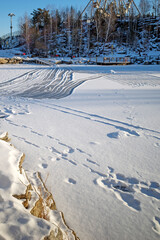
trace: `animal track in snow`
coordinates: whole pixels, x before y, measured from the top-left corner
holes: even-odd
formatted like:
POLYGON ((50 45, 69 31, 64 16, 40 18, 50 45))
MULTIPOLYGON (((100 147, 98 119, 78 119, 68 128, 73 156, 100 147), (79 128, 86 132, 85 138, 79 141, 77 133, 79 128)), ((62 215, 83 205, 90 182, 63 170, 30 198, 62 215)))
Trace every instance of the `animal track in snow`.
POLYGON ((25 142, 25 143, 33 146, 37 148, 40 148, 40 146, 38 146, 38 145, 27 140, 25 138, 14 135, 12 136, 15 137, 20 140, 25 142))
POLYGON ((125 128, 120 128, 120 131, 112 132, 107 134, 107 137, 114 139, 119 139, 121 137, 138 136, 136 137, 140 136, 136 131, 125 128))
POLYGON ((160 189, 160 184, 156 182, 150 182, 150 186, 151 188, 160 189))
MULTIPOLYGON (((130 209, 137 212, 141 211, 141 202, 138 197, 139 193, 140 194, 146 197, 155 199, 160 200, 159 189, 158 191, 159 185, 157 182, 143 182, 134 177, 129 177, 124 175, 120 173, 116 173, 112 167, 108 167, 108 170, 104 173, 96 168, 101 166, 97 162, 93 160, 91 155, 79 148, 75 148, 59 140, 56 140, 56 146, 48 148, 54 155, 51 161, 63 161, 70 164, 74 166, 81 165, 87 169, 90 173, 97 176, 97 178, 93 180, 94 184, 108 191, 112 191, 117 199, 122 202, 122 204, 126 206, 130 209), (77 162, 74 154, 81 154, 82 160, 84 162, 77 162)), ((92 146, 99 144, 98 142, 90 142, 92 146)), ((139 136, 135 131, 131 132, 134 136, 139 136)), ((47 136, 51 139, 56 139, 51 136, 47 136)), ((66 182, 71 184, 70 180, 66 181, 66 182)), ((129 134, 129 132, 124 132, 124 134, 129 134)))
POLYGON ((119 132, 112 132, 106 135, 110 138, 118 139, 119 137, 119 132))
POLYGON ((5 115, 6 113, 8 117, 10 117, 16 115, 21 115, 30 114, 30 113, 28 105, 15 104, 14 107, 10 106, 6 107, 3 108, 2 111, 5 115))
POLYGON ((153 231, 154 231, 158 234, 160 235, 160 218, 156 216, 153 218, 153 228, 152 226, 153 231))
POLYGON ((15 114, 17 112, 13 109, 11 108, 13 107, 8 107, 10 108, 4 108, 4 112, 8 114, 15 114))
POLYGON ((86 168, 92 173, 96 174, 101 177, 106 177, 106 174, 102 173, 91 168, 87 165, 86 164, 82 164, 82 166, 86 168))
POLYGON ((43 169, 44 169, 48 168, 48 164, 44 163, 40 164, 39 163, 39 167, 43 169))
POLYGON ((63 150, 67 153, 73 153, 75 150, 71 147, 61 142, 58 142, 59 144, 65 147, 67 147, 67 149, 63 150))
POLYGON ((100 166, 97 162, 94 161, 87 158, 86 161, 90 163, 95 165, 100 166))
POLYGON ((47 147, 50 152, 58 154, 60 157, 61 153, 61 152, 57 150, 57 149, 53 147, 48 147, 50 148, 47 147))
POLYGON ((141 193, 142 193, 147 196, 149 197, 156 198, 154 199, 160 200, 160 194, 157 190, 156 192, 156 189, 151 187, 147 188, 141 187, 141 193))
POLYGON ((154 146, 156 147, 160 147, 160 143, 155 143, 154 146))
POLYGON ((77 151, 90 157, 92 157, 92 155, 87 153, 84 151, 78 148, 76 148, 77 151))
POLYGON ((47 135, 48 138, 53 139, 55 138, 49 135, 47 135))
POLYGON ((31 130, 31 133, 35 134, 39 136, 43 137, 43 135, 35 131, 31 130))
POLYGON ((51 155, 52 162, 54 162, 62 160, 71 164, 75 166, 76 166, 81 163, 76 162, 76 158, 77 154, 80 154, 81 156, 82 161, 86 161, 94 165, 101 166, 95 161, 94 161, 91 159, 92 155, 86 152, 79 148, 75 148, 66 144, 58 139, 53 137, 54 136, 48 135, 46 136, 49 138, 55 141, 55 142, 54 146, 46 147, 53 155, 52 157, 51 155), (89 157, 91 158, 88 158, 89 157))
POLYGON ((63 157, 61 158, 66 161, 67 161, 73 165, 75 165, 76 167, 77 163, 76 162, 67 158, 63 157))
POLYGON ((75 180, 72 178, 68 178, 64 180, 66 181, 64 182, 75 185, 76 184, 76 180, 75 180))
POLYGON ((101 143, 97 142, 93 142, 95 141, 89 143, 92 145, 99 145, 101 143))
POLYGON ((117 199, 121 201, 124 205, 130 208, 131 210, 136 211, 140 211, 141 209, 140 205, 140 201, 135 198, 134 195, 134 189, 132 185, 127 183, 123 181, 114 180, 111 176, 107 176, 109 177, 101 177, 94 181, 98 185, 106 190, 108 190, 108 189, 113 191, 117 199))
POLYGON ((96 173, 100 176, 99 178, 94 180, 93 182, 107 191, 110 190, 114 193, 118 200, 120 200, 124 205, 128 207, 132 210, 140 211, 141 209, 141 202, 137 199, 137 194, 141 194, 144 196, 155 199, 159 200, 160 198, 160 187, 159 183, 152 181, 148 184, 147 182, 141 182, 137 179, 133 177, 125 177, 125 175, 119 173, 115 174, 113 168, 108 167, 108 173, 104 175, 105 174, 98 174, 98 172, 93 170, 94 169, 89 168, 92 173, 96 173), (136 192, 136 196, 135 198, 135 194, 136 192))
POLYGON ((53 161, 56 161, 54 160, 58 161, 63 160, 70 163, 71 164, 76 166, 78 164, 73 160, 71 160, 68 156, 68 154, 72 154, 74 151, 74 149, 70 147, 68 148, 66 148, 67 145, 61 143, 60 145, 64 146, 65 148, 63 151, 57 150, 56 148, 52 147, 50 147, 48 148, 50 152, 51 152, 56 155, 56 159, 55 157, 53 161))
POLYGON ((1 112, 1 109, 0 112, 0 118, 7 118, 9 115, 5 113, 1 112))

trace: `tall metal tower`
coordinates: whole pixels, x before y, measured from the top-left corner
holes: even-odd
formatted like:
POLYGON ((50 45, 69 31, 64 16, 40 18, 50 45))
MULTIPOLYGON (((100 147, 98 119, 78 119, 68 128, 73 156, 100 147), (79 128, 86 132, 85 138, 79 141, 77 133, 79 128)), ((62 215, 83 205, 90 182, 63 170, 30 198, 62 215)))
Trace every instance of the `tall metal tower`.
POLYGON ((10 45, 12 49, 12 28, 13 30, 12 21, 12 17, 16 15, 12 13, 9 13, 8 15, 10 18, 10 45))

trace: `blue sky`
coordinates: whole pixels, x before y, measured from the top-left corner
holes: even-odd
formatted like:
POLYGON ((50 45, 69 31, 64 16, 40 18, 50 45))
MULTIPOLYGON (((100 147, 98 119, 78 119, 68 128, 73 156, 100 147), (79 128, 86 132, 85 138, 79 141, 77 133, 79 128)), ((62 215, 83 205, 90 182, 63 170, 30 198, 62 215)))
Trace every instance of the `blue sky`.
MULTIPOLYGON (((41 8, 45 8, 49 5, 54 8, 62 9, 71 6, 71 5, 79 10, 83 10, 89 1, 90 0, 1 0, 0 5, 0 36, 1 36, 10 32, 10 17, 8 17, 9 12, 10 13, 14 13, 16 17, 13 17, 13 32, 18 30, 18 22, 20 17, 24 16, 25 12, 29 14, 33 12, 33 9, 41 8)), ((134 1, 137 3, 139 0, 134 1)))

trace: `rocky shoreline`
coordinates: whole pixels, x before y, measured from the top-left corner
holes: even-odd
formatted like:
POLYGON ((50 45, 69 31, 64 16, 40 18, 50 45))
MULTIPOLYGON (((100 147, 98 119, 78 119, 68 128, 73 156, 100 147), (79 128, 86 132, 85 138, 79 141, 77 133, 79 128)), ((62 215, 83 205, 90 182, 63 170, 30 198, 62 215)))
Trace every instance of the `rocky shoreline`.
POLYGON ((23 59, 19 57, 14 57, 12 58, 0 58, 0 64, 16 64, 23 63, 23 59))

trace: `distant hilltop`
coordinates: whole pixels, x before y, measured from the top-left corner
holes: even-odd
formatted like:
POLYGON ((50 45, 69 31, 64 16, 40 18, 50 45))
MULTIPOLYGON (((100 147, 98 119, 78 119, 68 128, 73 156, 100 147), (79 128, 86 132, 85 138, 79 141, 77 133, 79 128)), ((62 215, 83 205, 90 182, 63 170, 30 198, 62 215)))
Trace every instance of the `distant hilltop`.
MULTIPOLYGON (((10 37, 11 34, 10 33, 8 33, 4 35, 0 37, 0 38, 4 40, 10 37)), ((17 37, 15 36, 20 36, 21 35, 20 31, 16 31, 12 33, 12 35, 12 36, 17 37)))

